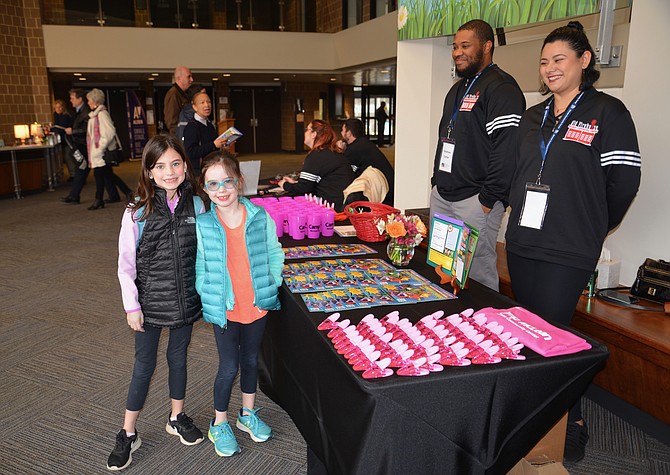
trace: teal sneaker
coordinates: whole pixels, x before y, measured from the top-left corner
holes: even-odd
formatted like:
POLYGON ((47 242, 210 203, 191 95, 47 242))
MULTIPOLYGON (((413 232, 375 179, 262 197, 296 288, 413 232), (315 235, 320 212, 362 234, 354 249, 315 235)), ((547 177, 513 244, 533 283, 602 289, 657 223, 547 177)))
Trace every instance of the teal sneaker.
POLYGON ((235 436, 228 421, 223 422, 217 425, 213 425, 214 420, 211 421, 208 433, 208 439, 214 443, 215 450, 218 455, 224 457, 228 457, 240 452, 240 449, 235 436))
POLYGON ((255 414, 262 409, 261 408, 252 410, 245 408, 243 410, 249 412, 249 415, 243 415, 241 410, 237 418, 236 427, 241 430, 248 433, 253 441, 258 442, 263 442, 272 437, 272 431, 270 427, 255 414))

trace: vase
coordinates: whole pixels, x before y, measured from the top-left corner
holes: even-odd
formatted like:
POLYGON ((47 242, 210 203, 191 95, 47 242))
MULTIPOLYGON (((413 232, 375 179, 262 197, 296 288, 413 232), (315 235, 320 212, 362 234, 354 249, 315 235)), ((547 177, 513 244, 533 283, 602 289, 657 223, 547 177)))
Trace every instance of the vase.
POLYGON ((407 266, 410 262, 414 254, 415 250, 415 246, 410 244, 404 244, 398 243, 395 239, 391 239, 387 246, 387 254, 392 263, 397 266, 407 266))

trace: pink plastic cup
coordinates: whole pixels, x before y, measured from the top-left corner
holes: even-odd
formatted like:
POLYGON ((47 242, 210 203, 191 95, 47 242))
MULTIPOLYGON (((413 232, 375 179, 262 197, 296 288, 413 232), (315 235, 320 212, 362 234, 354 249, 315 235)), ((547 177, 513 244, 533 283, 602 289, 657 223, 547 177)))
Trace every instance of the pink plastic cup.
POLYGON ((320 237, 321 233, 322 216, 318 213, 312 212, 307 215, 307 237, 310 239, 316 239, 320 237))
POLYGON ((334 232, 334 223, 335 213, 333 209, 327 209, 321 212, 322 223, 321 221, 321 233, 324 237, 328 237, 333 236, 334 232))
POLYGON ((306 219, 305 215, 301 214, 294 213, 289 215, 289 229, 291 237, 296 240, 301 240, 305 238, 306 226, 306 219))

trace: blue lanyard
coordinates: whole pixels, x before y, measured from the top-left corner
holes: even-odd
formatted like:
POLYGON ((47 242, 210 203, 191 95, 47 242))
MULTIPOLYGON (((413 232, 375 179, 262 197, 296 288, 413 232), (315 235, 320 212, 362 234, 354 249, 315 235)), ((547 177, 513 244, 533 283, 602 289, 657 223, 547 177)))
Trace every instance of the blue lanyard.
POLYGON ((488 66, 478 73, 477 73, 469 84, 461 100, 460 104, 454 104, 454 110, 451 118, 447 128, 448 131, 447 136, 450 137, 453 126, 456 120, 459 111, 462 106, 465 99, 474 84, 481 75, 481 74, 494 65, 494 63, 488 64, 488 66))
POLYGON ((541 167, 537 177, 536 184, 540 184, 541 177, 549 149, 560 130, 571 114, 577 106, 585 91, 582 91, 577 97, 572 100, 567 111, 565 113, 558 124, 552 131, 552 133, 548 143, 545 143, 544 137, 542 131, 549 113, 550 108, 553 104, 554 98, 551 99, 545 108, 543 119, 539 130, 540 138, 540 151, 542 158, 541 167))

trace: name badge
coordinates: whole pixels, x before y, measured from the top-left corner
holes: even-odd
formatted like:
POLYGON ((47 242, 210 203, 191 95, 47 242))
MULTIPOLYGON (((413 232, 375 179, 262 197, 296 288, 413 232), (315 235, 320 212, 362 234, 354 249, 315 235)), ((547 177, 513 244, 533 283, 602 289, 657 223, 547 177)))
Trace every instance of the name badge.
POLYGON ((441 138, 442 148, 440 158, 439 170, 447 173, 451 173, 452 169, 453 156, 455 148, 455 140, 448 138, 441 138))
POLYGON ((521 212, 519 220, 519 226, 541 230, 542 228, 548 203, 548 198, 550 190, 550 186, 541 184, 531 183, 526 183, 523 206, 521 212))

